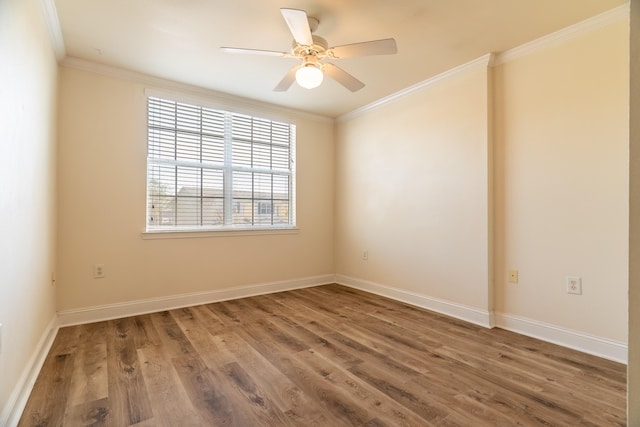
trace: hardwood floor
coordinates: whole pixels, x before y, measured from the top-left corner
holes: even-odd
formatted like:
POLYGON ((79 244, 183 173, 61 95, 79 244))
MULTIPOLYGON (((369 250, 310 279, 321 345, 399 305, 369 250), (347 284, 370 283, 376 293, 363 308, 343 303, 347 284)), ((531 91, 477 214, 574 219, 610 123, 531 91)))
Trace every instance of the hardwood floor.
POLYGON ((380 297, 337 285, 331 285, 204 305, 60 329, 18 425, 33 426, 356 426, 624 426, 626 422, 626 366, 498 329, 489 330, 380 297))

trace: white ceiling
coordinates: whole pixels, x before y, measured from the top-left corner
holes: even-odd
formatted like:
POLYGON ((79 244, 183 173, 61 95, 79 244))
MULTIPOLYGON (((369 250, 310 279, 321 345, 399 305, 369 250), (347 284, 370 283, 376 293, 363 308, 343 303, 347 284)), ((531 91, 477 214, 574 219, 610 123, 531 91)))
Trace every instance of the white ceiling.
POLYGON ((67 56, 101 63, 197 86, 331 117, 336 117, 491 52, 502 52, 624 4, 626 0, 290 0, 54 0, 67 56), (294 84, 287 92, 273 92, 274 88, 287 71, 297 64, 296 59, 262 56, 236 55, 220 52, 219 47, 226 46, 285 51, 290 50, 292 37, 279 11, 281 7, 302 9, 321 21, 316 34, 327 39, 331 46, 390 37, 397 39, 398 55, 351 58, 332 61, 367 85, 363 90, 353 93, 328 78, 317 89, 307 90, 294 84))

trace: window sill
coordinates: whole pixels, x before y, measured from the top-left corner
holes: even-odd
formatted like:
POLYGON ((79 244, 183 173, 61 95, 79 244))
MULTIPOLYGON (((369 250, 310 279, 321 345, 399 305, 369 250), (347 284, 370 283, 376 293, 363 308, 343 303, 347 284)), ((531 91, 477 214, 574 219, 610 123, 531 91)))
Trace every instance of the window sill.
POLYGON ((141 236, 143 240, 167 239, 207 238, 216 237, 245 236, 274 235, 279 235, 298 234, 299 229, 294 227, 287 227, 285 228, 251 229, 225 229, 215 230, 211 229, 205 230, 155 230, 142 232, 141 236))

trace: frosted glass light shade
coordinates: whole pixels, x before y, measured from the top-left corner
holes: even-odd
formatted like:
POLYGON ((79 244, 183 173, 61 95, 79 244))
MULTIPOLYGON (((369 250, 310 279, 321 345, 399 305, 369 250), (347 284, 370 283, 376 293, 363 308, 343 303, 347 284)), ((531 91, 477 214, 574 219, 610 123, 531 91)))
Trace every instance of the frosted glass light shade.
POLYGON ((322 83, 323 79, 323 73, 319 68, 314 65, 307 65, 300 68, 296 71, 296 80, 299 85, 304 88, 310 89, 318 87, 322 83))

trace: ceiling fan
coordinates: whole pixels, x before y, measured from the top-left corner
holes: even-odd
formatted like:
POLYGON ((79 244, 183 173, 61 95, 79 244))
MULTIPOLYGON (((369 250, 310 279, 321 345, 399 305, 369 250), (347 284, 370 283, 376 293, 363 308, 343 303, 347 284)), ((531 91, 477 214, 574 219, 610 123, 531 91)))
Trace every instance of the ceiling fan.
POLYGON ((242 54, 253 54, 300 59, 301 63, 290 70, 273 90, 278 91, 287 91, 295 80, 303 88, 311 89, 319 86, 322 82, 324 73, 351 91, 354 92, 366 86, 361 81, 332 63, 322 61, 326 59, 337 59, 362 56, 394 54, 398 52, 395 40, 391 38, 355 43, 330 48, 326 40, 313 34, 318 27, 319 21, 315 18, 308 16, 304 10, 281 8, 281 12, 294 38, 293 46, 290 52, 284 52, 254 49, 227 47, 220 47, 223 52, 242 54))

